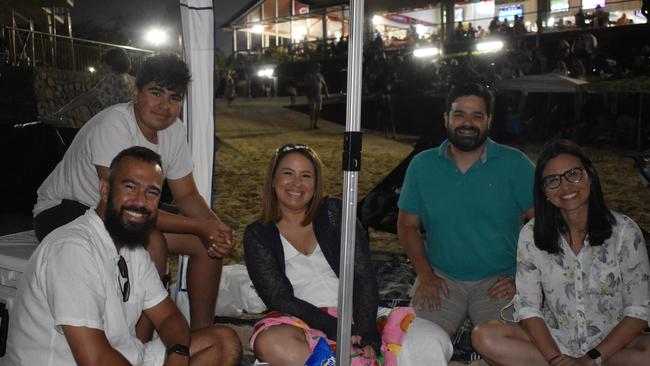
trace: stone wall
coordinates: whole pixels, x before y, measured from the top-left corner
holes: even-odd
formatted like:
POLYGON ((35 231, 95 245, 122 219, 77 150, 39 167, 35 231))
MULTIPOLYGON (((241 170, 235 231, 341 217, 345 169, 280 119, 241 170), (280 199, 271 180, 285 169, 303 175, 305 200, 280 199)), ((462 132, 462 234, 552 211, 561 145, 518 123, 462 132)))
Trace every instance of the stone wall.
MULTIPOLYGON (((82 72, 77 72, 52 68, 37 68, 34 68, 34 93, 36 98, 38 114, 41 119, 46 116, 50 116, 75 97, 85 92, 91 88, 99 81, 99 77, 96 73, 82 72)), ((88 104, 80 106, 65 115, 70 117, 67 124, 71 127, 79 128, 95 114, 100 111, 100 107, 98 103, 94 101, 88 104)))

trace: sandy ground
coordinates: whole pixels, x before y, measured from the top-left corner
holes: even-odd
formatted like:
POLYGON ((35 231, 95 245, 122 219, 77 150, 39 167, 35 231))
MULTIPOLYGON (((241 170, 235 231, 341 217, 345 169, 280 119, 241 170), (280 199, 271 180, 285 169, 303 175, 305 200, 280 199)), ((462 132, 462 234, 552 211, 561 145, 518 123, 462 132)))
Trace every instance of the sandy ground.
MULTIPOLYGON (((325 165, 324 186, 327 193, 341 196, 343 183, 341 164, 343 126, 323 120, 319 122, 320 130, 311 131, 306 129, 308 125, 308 117, 304 114, 285 108, 288 103, 288 98, 270 99, 237 99, 231 107, 227 107, 222 99, 217 102, 216 133, 220 140, 216 157, 215 208, 219 215, 236 230, 238 246, 230 262, 242 262, 242 251, 241 242, 245 226, 255 220, 260 211, 260 190, 263 184, 266 167, 276 148, 288 143, 304 143, 314 148, 320 155, 325 165)), ((650 230, 650 189, 642 186, 631 160, 623 158, 622 154, 635 154, 635 150, 607 147, 585 147, 588 153, 594 161, 600 174, 607 201, 611 208, 628 215, 646 230, 650 230)), ((362 169, 359 176, 358 195, 360 199, 368 192, 412 150, 411 144, 384 138, 376 133, 365 133, 363 139, 362 169)), ((371 230, 371 248, 393 251, 402 251, 395 235, 371 230)), ((539 145, 520 146, 534 162, 540 149, 539 145)))
MULTIPOLYGON (((334 123, 322 120, 319 123, 320 130, 308 131, 308 117, 304 114, 282 107, 288 103, 288 98, 277 99, 239 99, 229 108, 220 100, 217 106, 216 125, 216 133, 220 140, 217 155, 215 207, 221 218, 235 228, 239 245, 232 260, 237 261, 242 259, 241 241, 245 227, 257 218, 260 212, 260 191, 264 181, 266 168, 276 149, 287 143, 302 143, 307 144, 318 152, 324 164, 324 186, 326 193, 339 196, 342 194, 343 173, 341 166, 344 127, 334 123)), ((358 192, 360 199, 390 172, 412 149, 409 144, 387 139, 373 133, 364 134, 363 145, 362 172, 359 176, 358 192)), ((399 250, 395 235, 378 232, 371 232, 373 248, 399 250)))

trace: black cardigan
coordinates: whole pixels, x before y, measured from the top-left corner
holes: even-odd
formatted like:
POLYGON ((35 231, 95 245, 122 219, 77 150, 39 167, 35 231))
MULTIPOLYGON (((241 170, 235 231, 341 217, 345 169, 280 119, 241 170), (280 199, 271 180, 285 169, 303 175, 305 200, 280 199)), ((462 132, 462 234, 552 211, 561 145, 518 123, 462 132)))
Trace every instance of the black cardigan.
MULTIPOLYGON (((274 310, 300 318, 313 328, 321 330, 332 340, 336 340, 337 332, 337 319, 322 311, 315 306, 294 296, 293 287, 285 273, 283 248, 278 229, 275 224, 264 224, 259 220, 247 226, 244 235, 244 251, 247 270, 257 292, 269 310, 274 310)), ((378 302, 378 291, 375 272, 371 262, 366 232, 357 220, 356 234, 353 303, 353 322, 352 335, 360 335, 362 339, 362 346, 370 345, 379 353, 381 343, 376 324, 376 317, 378 302)), ((334 198, 324 198, 317 216, 313 222, 313 229, 319 245, 327 261, 335 274, 339 277, 339 269, 341 226, 341 200, 334 198)))

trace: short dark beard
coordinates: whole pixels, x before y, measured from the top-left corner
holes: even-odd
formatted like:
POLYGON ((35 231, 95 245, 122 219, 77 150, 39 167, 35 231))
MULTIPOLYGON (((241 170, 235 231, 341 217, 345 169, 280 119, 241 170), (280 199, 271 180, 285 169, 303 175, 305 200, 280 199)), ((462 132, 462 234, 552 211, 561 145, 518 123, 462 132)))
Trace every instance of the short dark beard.
POLYGON ((142 246, 145 247, 148 242, 149 236, 156 222, 156 216, 151 216, 151 212, 146 207, 130 206, 121 207, 119 211, 114 207, 112 199, 112 191, 109 189, 108 203, 105 211, 104 224, 106 229, 118 248, 125 247, 132 249, 142 246), (122 220, 123 212, 127 210, 137 212, 148 216, 147 220, 142 223, 136 223, 130 222, 124 223, 122 220))
POLYGON ((451 144, 455 147, 461 151, 468 152, 478 149, 483 145, 487 138, 487 130, 482 132, 477 127, 471 126, 466 127, 462 126, 455 129, 447 128, 447 137, 451 144), (476 135, 471 137, 461 136, 457 133, 460 130, 473 130, 477 132, 476 135))

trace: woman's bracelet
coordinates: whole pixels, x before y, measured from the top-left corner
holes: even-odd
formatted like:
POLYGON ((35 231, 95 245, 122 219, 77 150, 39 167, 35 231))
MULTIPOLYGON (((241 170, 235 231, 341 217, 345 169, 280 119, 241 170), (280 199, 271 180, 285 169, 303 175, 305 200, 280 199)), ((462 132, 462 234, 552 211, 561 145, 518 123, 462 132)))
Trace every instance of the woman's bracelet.
POLYGON ((549 364, 550 365, 556 360, 560 358, 561 356, 562 358, 562 353, 561 353, 559 354, 558 354, 554 356, 547 361, 549 364))

